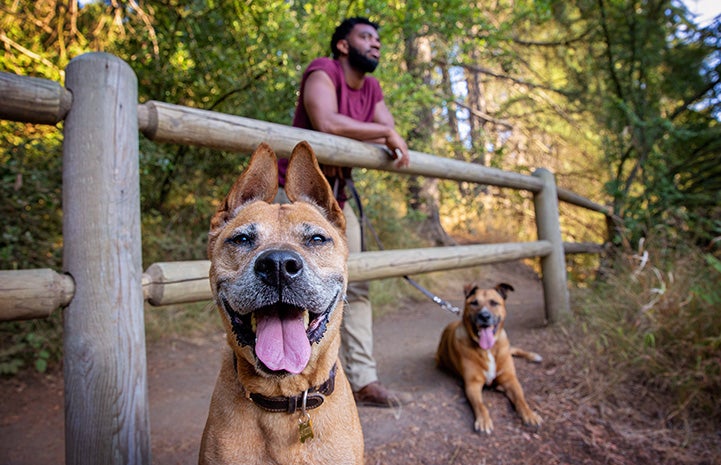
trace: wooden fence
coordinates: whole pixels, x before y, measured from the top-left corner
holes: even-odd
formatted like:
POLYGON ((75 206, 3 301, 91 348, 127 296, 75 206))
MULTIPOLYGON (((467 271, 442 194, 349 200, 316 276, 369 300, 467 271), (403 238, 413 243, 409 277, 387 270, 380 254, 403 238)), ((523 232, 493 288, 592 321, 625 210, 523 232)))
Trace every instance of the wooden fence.
POLYGON ((64 121, 63 168, 63 271, 37 270, 0 271, 0 321, 44 317, 63 307, 66 464, 150 464, 150 432, 143 308, 145 300, 154 306, 211 299, 207 261, 154 263, 143 273, 141 251, 139 173, 139 133, 154 141, 201 146, 227 151, 251 152, 264 140, 281 156, 288 156, 297 141, 308 140, 321 162, 383 170, 526 190, 534 194, 538 240, 530 242, 371 252, 350 255, 348 266, 350 280, 365 280, 452 269, 523 258, 540 257, 547 318, 551 323, 570 313, 564 251, 598 253, 599 244, 563 244, 559 224, 558 199, 608 215, 607 209, 569 191, 557 190, 552 173, 540 168, 531 177, 412 151, 412 167, 397 171, 383 148, 335 136, 235 116, 152 101, 138 104, 136 75, 124 61, 106 53, 90 53, 73 59, 67 68, 65 87, 47 80, 0 73, 0 119, 52 125, 64 121))

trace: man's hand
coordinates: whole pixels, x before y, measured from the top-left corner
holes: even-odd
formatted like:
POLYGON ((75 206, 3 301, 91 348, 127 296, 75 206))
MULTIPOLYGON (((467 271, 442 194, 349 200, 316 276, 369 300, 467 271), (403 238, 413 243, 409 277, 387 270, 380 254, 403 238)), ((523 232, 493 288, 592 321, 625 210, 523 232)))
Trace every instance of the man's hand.
POLYGON ((405 141, 395 130, 391 130, 391 134, 386 139, 386 144, 395 160, 394 165, 398 168, 404 168, 410 166, 410 159, 409 150, 405 141))

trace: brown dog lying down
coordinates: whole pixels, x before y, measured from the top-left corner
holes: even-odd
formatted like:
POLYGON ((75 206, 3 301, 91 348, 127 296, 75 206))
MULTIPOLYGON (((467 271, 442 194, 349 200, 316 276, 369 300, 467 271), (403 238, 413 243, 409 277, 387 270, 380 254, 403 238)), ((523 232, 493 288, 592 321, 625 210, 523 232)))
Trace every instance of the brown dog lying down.
POLYGON ((226 331, 228 344, 212 398, 200 450, 199 464, 363 464, 364 443, 356 407, 350 387, 338 359, 341 320, 347 283, 347 248, 345 236, 345 219, 309 145, 303 141, 294 148, 288 168, 286 190, 290 204, 271 204, 278 190, 277 158, 269 145, 261 144, 254 153, 247 169, 238 179, 212 219, 209 235, 210 282, 216 304, 226 331))
POLYGON ((492 289, 481 289, 471 284, 463 286, 466 298, 462 319, 451 323, 444 329, 438 347, 436 359, 439 367, 463 379, 466 395, 475 415, 474 431, 490 434, 494 427, 488 411, 482 400, 482 391, 484 386, 495 386, 500 390, 505 392, 522 418, 525 424, 538 427, 542 422, 541 417, 530 409, 526 402, 522 388, 517 378, 512 356, 519 356, 535 362, 541 362, 540 355, 510 346, 509 340, 503 327, 506 316, 505 300, 508 292, 513 290, 512 286, 503 282, 492 289))

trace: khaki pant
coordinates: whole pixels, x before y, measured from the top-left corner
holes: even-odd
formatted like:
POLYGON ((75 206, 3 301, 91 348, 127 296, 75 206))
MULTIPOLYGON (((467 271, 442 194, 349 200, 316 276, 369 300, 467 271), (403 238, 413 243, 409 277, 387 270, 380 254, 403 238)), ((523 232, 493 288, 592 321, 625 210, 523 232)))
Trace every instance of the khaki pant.
MULTIPOLYGON (((345 372, 353 390, 356 391, 369 384, 378 380, 376 362, 373 356, 373 348, 372 309, 369 298, 369 287, 368 282, 353 282, 348 285, 346 305, 341 330, 341 339, 340 358, 345 372)), ((346 219, 346 232, 348 245, 350 254, 361 252, 361 228, 357 216, 347 201, 342 209, 346 219)), ((279 193, 275 200, 278 203, 289 203, 283 189, 279 189, 279 193)))
MULTIPOLYGON (((373 334, 372 309, 369 297, 369 282, 349 282, 347 294, 347 304, 344 311, 343 325, 341 329, 341 343, 340 358, 352 388, 355 391, 373 382, 378 380, 376 362, 373 356, 373 334)), ((342 209, 346 219, 346 233, 350 253, 356 253, 361 252, 361 228, 357 216, 347 201, 342 209)))

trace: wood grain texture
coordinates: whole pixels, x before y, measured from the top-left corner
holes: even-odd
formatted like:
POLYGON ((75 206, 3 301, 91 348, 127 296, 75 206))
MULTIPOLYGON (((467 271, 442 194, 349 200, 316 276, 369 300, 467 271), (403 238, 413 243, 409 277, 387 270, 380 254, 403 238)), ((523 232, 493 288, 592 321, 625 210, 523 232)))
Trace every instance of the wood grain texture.
POLYGON ((64 119, 72 104, 72 94, 58 83, 46 79, 22 76, 4 72, 0 72, 0 95, 2 95, 2 104, 0 104, 0 119, 41 124, 56 124, 64 119))
POLYGON ((551 253, 540 258, 546 310, 546 315, 550 323, 556 323, 562 318, 570 316, 570 299, 567 284, 567 278, 564 245, 562 240, 559 217, 558 200, 554 175, 546 169, 538 169, 533 174, 544 182, 544 187, 541 191, 534 194, 534 204, 536 215, 537 236, 539 240, 548 241, 551 245, 551 253))
POLYGON ((104 53, 90 53, 72 60, 67 69, 67 86, 74 94, 73 106, 66 119, 63 161, 63 205, 64 269, 76 282, 75 295, 64 313, 64 351, 66 464, 150 464, 146 360, 143 307, 138 158, 137 79, 129 66, 118 58, 104 53))
POLYGON ((68 305, 74 294, 74 281, 70 276, 58 273, 50 269, 34 269, 30 270, 0 270, 0 321, 7 321, 48 317, 54 310, 68 305))

